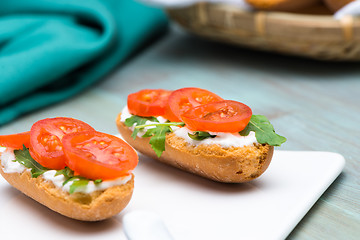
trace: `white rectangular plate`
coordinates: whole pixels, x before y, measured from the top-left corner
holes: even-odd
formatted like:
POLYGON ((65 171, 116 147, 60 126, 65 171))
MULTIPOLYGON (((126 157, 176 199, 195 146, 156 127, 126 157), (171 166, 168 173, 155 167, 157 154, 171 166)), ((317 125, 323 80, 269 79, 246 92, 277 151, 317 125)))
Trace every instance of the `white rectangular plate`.
POLYGON ((0 223, 1 239, 62 239, 102 239, 126 239, 122 227, 122 219, 123 215, 134 210, 149 210, 160 215, 174 238, 178 240, 205 239, 267 239, 284 239, 292 230, 322 194, 342 171, 345 161, 340 154, 325 152, 309 152, 275 151, 273 159, 267 171, 258 179, 246 184, 223 184, 204 179, 141 156, 139 164, 135 171, 135 187, 132 199, 128 206, 121 214, 106 221, 91 223, 82 222, 66 218, 46 208, 22 194, 10 186, 4 179, 0 177, 0 223))

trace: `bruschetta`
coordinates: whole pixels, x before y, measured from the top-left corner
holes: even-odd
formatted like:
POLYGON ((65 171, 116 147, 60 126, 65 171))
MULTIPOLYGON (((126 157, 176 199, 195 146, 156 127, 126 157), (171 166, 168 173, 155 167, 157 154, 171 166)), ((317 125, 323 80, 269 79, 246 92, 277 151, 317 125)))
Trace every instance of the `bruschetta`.
POLYGON ((129 95, 127 105, 117 116, 116 123, 119 131, 124 139, 138 151, 155 159, 170 165, 206 178, 220 182, 235 183, 248 182, 260 176, 268 167, 272 158, 274 147, 282 144, 286 139, 276 133, 266 117, 252 114, 252 110, 246 105, 237 101, 225 100, 215 94, 204 89, 196 88, 184 88, 173 91, 158 89, 146 89, 129 95))
POLYGON ((32 126, 31 131, 19 134, 0 136, 0 145, 2 149, 0 153, 0 173, 8 183, 23 193, 49 208, 63 215, 74 219, 86 221, 97 221, 109 218, 117 214, 126 207, 131 198, 134 186, 134 176, 132 172, 138 161, 137 154, 134 149, 122 140, 114 136, 96 131, 86 123, 72 118, 52 118, 38 121, 32 126))

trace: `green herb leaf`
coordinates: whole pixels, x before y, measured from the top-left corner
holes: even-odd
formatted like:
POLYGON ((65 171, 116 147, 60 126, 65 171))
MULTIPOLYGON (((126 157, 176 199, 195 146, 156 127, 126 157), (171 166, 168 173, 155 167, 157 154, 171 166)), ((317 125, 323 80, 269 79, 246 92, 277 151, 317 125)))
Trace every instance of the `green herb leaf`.
POLYGON ((252 115, 252 116, 249 123, 248 124, 245 128, 245 129, 239 132, 240 135, 245 136, 249 135, 250 131, 254 131, 257 141, 261 144, 268 144, 274 146, 279 146, 287 140, 286 138, 275 133, 274 127, 272 125, 266 117, 262 115, 252 115))
POLYGON ((150 126, 154 126, 154 128, 149 128, 146 132, 142 137, 151 137, 150 141, 148 142, 150 143, 152 148, 155 152, 158 157, 160 157, 161 156, 163 151, 165 151, 165 145, 166 133, 172 132, 171 126, 185 126, 185 123, 181 122, 167 122, 165 123, 158 123, 142 125, 136 126, 135 129, 140 128, 142 128, 150 126))
MULTIPOLYGON (((65 180, 62 185, 64 186, 65 185, 69 182, 72 181, 69 192, 71 194, 75 192, 77 188, 82 187, 86 187, 87 185, 91 180, 80 176, 75 176, 73 171, 70 168, 66 167, 65 168, 61 170, 57 170, 55 176, 63 174, 65 178, 65 180)), ((95 184, 98 184, 102 182, 102 180, 100 179, 95 179, 97 180, 93 180, 95 184)))
POLYGON ((61 174, 65 176, 65 178, 70 178, 74 176, 73 173, 73 171, 68 167, 63 168, 65 169, 57 170, 55 176, 61 175, 61 174))
POLYGON ((73 171, 68 167, 63 168, 65 169, 57 170, 55 176, 62 175, 64 176, 65 180, 62 184, 63 186, 67 184, 69 181, 73 180, 74 176, 74 171, 73 171))
POLYGON ((214 138, 218 135, 213 135, 207 132, 201 131, 197 131, 193 132, 193 134, 188 133, 188 135, 191 139, 199 141, 203 140, 207 138, 214 138))
POLYGON ((170 126, 156 126, 155 128, 151 128, 147 130, 147 132, 142 136, 145 137, 151 137, 150 141, 148 142, 150 143, 152 148, 155 152, 158 157, 160 157, 161 156, 163 151, 165 151, 165 145, 166 133, 172 132, 170 126))
POLYGON ((155 128, 149 128, 142 137, 149 137, 151 138, 149 142, 152 148, 155 152, 159 158, 165 150, 165 145, 166 133, 172 132, 171 126, 185 126, 185 123, 181 122, 171 122, 167 121, 166 123, 161 123, 154 117, 142 117, 134 115, 125 120, 125 125, 129 127, 136 125, 132 134, 131 137, 135 139, 139 130, 143 129, 146 127, 152 126, 155 128), (152 124, 146 124, 147 121, 151 121, 155 123, 152 124))
MULTIPOLYGON (((148 121, 155 122, 160 122, 154 117, 142 117, 134 115, 129 118, 126 119, 124 123, 127 127, 130 127, 136 124, 136 126, 143 125, 148 121)), ((136 138, 137 134, 142 128, 135 128, 131 136, 134 140, 136 138)))
POLYGON ((49 170, 41 165, 32 158, 28 150, 24 145, 22 150, 14 150, 15 158, 14 162, 18 162, 26 167, 31 169, 31 174, 33 178, 36 178, 45 172, 49 170))
POLYGON ((94 181, 95 184, 99 184, 104 180, 100 179, 97 179, 95 180, 94 181))
POLYGON ((89 179, 81 178, 77 178, 73 179, 70 179, 74 181, 73 182, 70 187, 69 192, 70 194, 74 193, 77 188, 85 188, 88 184, 90 180, 89 179))
MULTIPOLYGON (((14 150, 15 158, 14 162, 18 162, 27 168, 31 169, 31 172, 32 178, 36 178, 41 175, 47 171, 52 170, 47 168, 46 168, 41 165, 32 158, 29 152, 29 149, 24 146, 22 150, 14 150)), ((70 181, 74 181, 73 182, 70 187, 69 194, 73 193, 77 188, 82 187, 86 187, 86 185, 92 180, 79 176, 75 176, 73 171, 70 168, 66 167, 64 169, 58 170, 56 171, 55 176, 62 175, 64 175, 65 179, 64 183, 63 181, 63 186, 70 181)), ((98 184, 102 182, 102 179, 98 179, 93 181, 95 182, 93 183, 98 184)))
POLYGON ((71 176, 70 178, 65 178, 65 180, 62 184, 62 186, 65 186, 69 181, 74 180, 71 176))

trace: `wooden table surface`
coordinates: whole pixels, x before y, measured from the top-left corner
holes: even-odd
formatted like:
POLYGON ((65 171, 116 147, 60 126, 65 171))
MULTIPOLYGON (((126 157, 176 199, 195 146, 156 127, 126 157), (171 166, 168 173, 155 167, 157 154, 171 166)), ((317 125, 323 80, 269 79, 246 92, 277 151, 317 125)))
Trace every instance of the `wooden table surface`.
POLYGON ((127 94, 143 88, 158 88, 173 89, 189 86, 205 88, 226 98, 241 101, 252 107, 254 113, 268 116, 278 133, 287 137, 288 141, 278 149, 285 150, 328 151, 340 153, 346 158, 346 165, 344 171, 316 203, 290 235, 288 239, 360 239, 360 76, 360 63, 330 63, 277 55, 227 46, 199 39, 188 35, 175 28, 167 35, 119 68, 91 89, 78 96, 60 104, 29 114, 1 128, 0 134, 9 134, 28 130, 35 121, 43 118, 59 116, 67 116, 81 119, 100 131, 116 134, 115 117, 126 103, 127 94))

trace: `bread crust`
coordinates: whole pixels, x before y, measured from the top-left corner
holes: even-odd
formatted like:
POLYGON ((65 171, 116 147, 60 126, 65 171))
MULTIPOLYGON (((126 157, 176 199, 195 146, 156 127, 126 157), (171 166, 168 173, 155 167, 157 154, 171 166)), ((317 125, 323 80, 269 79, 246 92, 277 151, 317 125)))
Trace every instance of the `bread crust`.
POLYGON ((196 147, 189 144, 181 138, 172 133, 167 135, 165 145, 165 150, 159 159, 149 143, 149 138, 136 137, 135 141, 131 136, 132 132, 124 123, 120 121, 121 117, 121 112, 116 119, 116 123, 119 131, 125 140, 138 151, 159 161, 181 169, 201 176, 215 181, 229 183, 236 183, 247 182, 260 176, 268 167, 272 158, 274 147, 266 144, 255 144, 251 146, 237 147, 232 147, 225 149, 218 145, 200 145, 196 147))
POLYGON ((255 8, 261 10, 282 11, 293 11, 300 10, 303 8, 308 7, 312 5, 314 5, 320 1, 318 0, 300 0, 296 1, 292 0, 246 0, 247 4, 248 3, 255 8))
POLYGON ((117 214, 126 207, 131 198, 134 186, 134 174, 126 184, 112 187, 101 191, 96 191, 90 194, 78 193, 70 194, 57 187, 51 182, 45 180, 41 175, 36 178, 32 178, 30 171, 25 171, 21 173, 4 173, 2 165, 0 168, 0 173, 8 183, 26 195, 54 211, 70 218, 85 221, 100 221, 111 217, 117 214))

